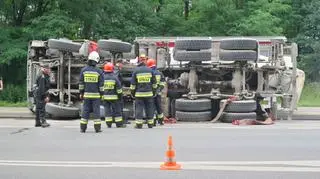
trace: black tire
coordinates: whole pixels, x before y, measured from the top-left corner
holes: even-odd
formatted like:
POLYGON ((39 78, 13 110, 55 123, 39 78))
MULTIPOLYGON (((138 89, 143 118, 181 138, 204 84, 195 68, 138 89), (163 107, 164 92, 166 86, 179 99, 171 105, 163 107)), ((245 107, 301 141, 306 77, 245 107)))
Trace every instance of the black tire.
POLYGON ((98 44, 99 48, 106 51, 115 52, 120 52, 127 53, 131 52, 132 46, 130 43, 119 41, 121 40, 102 40, 104 39, 100 40, 99 39, 98 44))
POLYGON ((212 45, 212 41, 208 39, 204 39, 190 40, 184 39, 186 40, 180 39, 182 40, 176 40, 175 43, 175 49, 180 50, 198 50, 207 49, 211 49, 212 45))
MULTIPOLYGON (((224 112, 237 113, 250 112, 254 112, 256 109, 256 101, 254 100, 245 100, 241 101, 234 101, 226 106, 224 112)), ((220 105, 221 106, 226 100, 221 100, 220 105)))
POLYGON ((206 111, 211 110, 211 100, 209 99, 197 99, 193 100, 182 98, 178 99, 177 99, 175 103, 175 109, 179 111, 193 112, 206 111))
POLYGON ((80 47, 81 49, 81 44, 66 40, 50 39, 48 41, 48 47, 52 49, 55 49, 63 51, 75 52, 79 52, 80 47))
POLYGON ((60 106, 54 103, 47 103, 46 106, 46 112, 50 115, 51 115, 55 118, 75 118, 79 117, 79 108, 73 107, 60 106))
POLYGON ((193 51, 189 51, 179 50, 174 52, 174 59, 178 61, 191 61, 196 62, 207 61, 211 61, 211 51, 209 50, 193 51))
POLYGON ((221 122, 228 123, 232 123, 233 120, 251 119, 257 120, 256 119, 256 114, 255 112, 247 113, 226 113, 225 111, 221 117, 221 119, 220 117, 221 122))
POLYGON ((178 121, 195 122, 208 121, 212 119, 212 116, 211 111, 194 112, 188 112, 180 111, 176 111, 176 112, 175 116, 178 121))
POLYGON ((257 61, 258 57, 258 53, 256 51, 248 50, 237 51, 225 50, 220 50, 219 56, 220 60, 225 61, 257 61))
POLYGON ((220 41, 220 49, 229 50, 257 50, 258 48, 258 44, 257 40, 248 38, 234 38, 230 39, 224 39, 220 41))
POLYGON ((123 59, 132 59, 136 58, 136 55, 132 52, 128 53, 123 53, 122 56, 123 54, 123 59))
POLYGON ((111 59, 112 58, 112 54, 110 52, 102 50, 99 50, 99 53, 100 57, 106 58, 110 58, 111 59))

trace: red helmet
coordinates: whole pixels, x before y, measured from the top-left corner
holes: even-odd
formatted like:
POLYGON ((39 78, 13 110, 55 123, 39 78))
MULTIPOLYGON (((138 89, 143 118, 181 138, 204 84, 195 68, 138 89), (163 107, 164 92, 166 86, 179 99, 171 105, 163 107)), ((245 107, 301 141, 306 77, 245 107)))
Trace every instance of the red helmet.
POLYGON ((156 65, 156 61, 153 59, 148 59, 147 61, 147 65, 149 68, 157 66, 156 65))
POLYGON ((113 72, 114 70, 114 65, 113 64, 109 62, 110 63, 105 64, 104 67, 104 71, 107 72, 113 72))

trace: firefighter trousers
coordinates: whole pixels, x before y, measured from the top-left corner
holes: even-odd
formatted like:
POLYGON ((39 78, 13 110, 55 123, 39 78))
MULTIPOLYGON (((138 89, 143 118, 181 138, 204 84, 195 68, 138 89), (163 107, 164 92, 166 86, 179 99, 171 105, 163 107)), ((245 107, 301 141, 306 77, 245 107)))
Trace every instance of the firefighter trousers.
POLYGON ((99 126, 101 126, 100 111, 100 106, 101 102, 100 99, 84 99, 83 105, 82 118, 80 122, 82 130, 85 130, 88 123, 89 117, 90 117, 90 113, 93 112, 94 124, 96 131, 100 130, 99 126))
POLYGON ((156 95, 154 98, 154 104, 156 116, 154 117, 158 120, 163 120, 163 112, 161 104, 161 95, 156 95))
POLYGON ((143 113, 145 110, 146 117, 148 124, 153 124, 154 120, 153 121, 154 113, 154 97, 147 97, 143 98, 136 98, 135 103, 135 112, 136 124, 141 124, 145 123, 143 121, 144 113, 143 113))
POLYGON ((122 110, 122 104, 120 100, 106 100, 104 101, 105 115, 106 116, 105 121, 107 123, 112 123, 114 121, 116 123, 123 123, 122 110))

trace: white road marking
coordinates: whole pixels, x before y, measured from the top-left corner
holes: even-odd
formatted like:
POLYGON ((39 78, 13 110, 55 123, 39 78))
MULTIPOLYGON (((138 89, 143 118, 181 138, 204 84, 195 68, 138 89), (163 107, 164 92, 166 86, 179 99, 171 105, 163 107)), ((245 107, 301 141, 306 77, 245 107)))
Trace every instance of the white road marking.
MULTIPOLYGON (((185 161, 177 162, 182 165, 182 169, 187 170, 209 170, 232 171, 257 171, 280 172, 320 172, 320 160, 302 160, 300 161, 185 161), (273 165, 284 165, 282 166, 271 166, 273 165)), ((27 167, 60 167, 83 168, 109 168, 113 167, 122 168, 138 168, 159 169, 161 162, 123 162, 101 161, 38 161, 16 160, 0 160, 0 166, 27 167)))

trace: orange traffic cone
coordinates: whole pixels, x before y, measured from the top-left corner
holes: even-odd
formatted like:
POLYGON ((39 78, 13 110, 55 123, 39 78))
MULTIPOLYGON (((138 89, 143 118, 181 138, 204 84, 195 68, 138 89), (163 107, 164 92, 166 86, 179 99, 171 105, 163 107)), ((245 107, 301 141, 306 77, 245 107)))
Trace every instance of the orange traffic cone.
POLYGON ((181 165, 176 163, 175 159, 174 161, 175 155, 175 150, 174 152, 173 147, 172 136, 169 136, 168 141, 168 149, 166 153, 167 161, 160 166, 160 169, 163 170, 179 170, 181 169, 181 165))

